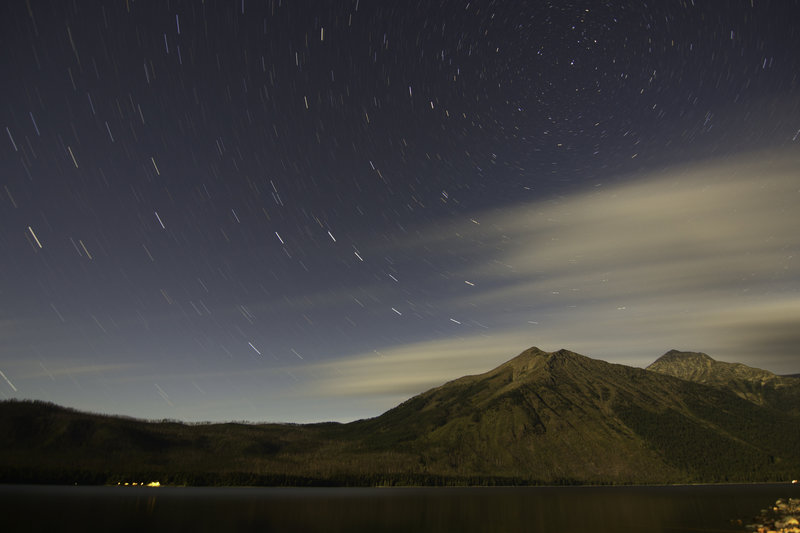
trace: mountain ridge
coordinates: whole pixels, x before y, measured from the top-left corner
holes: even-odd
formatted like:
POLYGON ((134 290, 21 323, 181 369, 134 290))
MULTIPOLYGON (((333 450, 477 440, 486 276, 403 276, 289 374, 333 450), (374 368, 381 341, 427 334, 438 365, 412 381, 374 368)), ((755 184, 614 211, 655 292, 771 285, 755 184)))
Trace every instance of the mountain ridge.
MULTIPOLYGON (((669 483, 785 480, 800 469, 800 417, 780 406, 769 393, 760 404, 745 397, 719 379, 704 384, 669 374, 677 368, 698 380, 713 359, 703 353, 668 351, 654 371, 596 360, 564 349, 549 353, 534 346, 486 373, 460 377, 413 397, 376 417, 344 424, 204 424, 156 423, 82 413, 38 404, 0 402, 0 482, 59 482, 82 474, 87 482, 109 483, 144 474, 174 484, 452 484, 669 483)), ((800 391, 790 380, 778 391, 800 391)))
POLYGON ((794 414, 800 415, 800 376, 781 376, 765 370, 752 367, 739 363, 732 363, 715 360, 705 353, 671 350, 647 367, 647 370, 673 376, 690 381, 730 390, 745 399, 759 405, 769 405, 790 411, 794 414))

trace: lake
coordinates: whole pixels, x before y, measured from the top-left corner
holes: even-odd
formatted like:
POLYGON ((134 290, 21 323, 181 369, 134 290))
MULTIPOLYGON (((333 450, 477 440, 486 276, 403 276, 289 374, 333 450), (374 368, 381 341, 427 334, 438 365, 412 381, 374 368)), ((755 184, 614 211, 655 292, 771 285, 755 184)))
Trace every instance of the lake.
POLYGON ((779 498, 800 497, 800 485, 778 484, 649 487, 526 487, 458 488, 235 488, 32 486, 0 485, 0 531, 141 531, 146 530, 200 532, 211 531, 310 532, 508 532, 515 531, 561 533, 590 531, 594 533, 651 532, 745 531, 745 527, 730 523, 735 519, 747 521, 779 498))

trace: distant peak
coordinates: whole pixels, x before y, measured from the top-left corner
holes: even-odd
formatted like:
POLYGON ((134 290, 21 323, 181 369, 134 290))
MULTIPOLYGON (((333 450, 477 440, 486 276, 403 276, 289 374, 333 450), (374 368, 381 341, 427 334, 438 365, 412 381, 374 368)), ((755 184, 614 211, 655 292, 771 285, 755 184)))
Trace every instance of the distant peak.
POLYGON ((653 371, 678 377, 697 381, 703 379, 718 363, 705 353, 683 351, 672 349, 659 358, 647 367, 647 370, 653 371))
POLYGON ((682 350, 671 349, 658 359, 657 361, 664 360, 664 361, 685 359, 714 361, 709 355, 702 352, 680 351, 682 350))

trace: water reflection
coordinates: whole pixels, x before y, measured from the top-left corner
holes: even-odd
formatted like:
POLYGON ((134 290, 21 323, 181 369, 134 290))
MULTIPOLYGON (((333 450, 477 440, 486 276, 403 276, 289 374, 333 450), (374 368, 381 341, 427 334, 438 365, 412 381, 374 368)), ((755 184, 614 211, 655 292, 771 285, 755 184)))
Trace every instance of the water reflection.
POLYGON ((663 487, 399 488, 383 489, 197 488, 162 487, 158 489, 113 487, 30 487, 0 486, 0 512, 12 530, 61 530, 65 524, 78 525, 80 529, 112 528, 116 530, 150 528, 177 531, 231 531, 244 530, 268 532, 342 531, 355 532, 532 531, 567 533, 589 531, 602 533, 621 532, 746 531, 744 527, 730 522, 738 518, 748 521, 762 508, 779 497, 800 497, 800 486, 786 485, 663 487))

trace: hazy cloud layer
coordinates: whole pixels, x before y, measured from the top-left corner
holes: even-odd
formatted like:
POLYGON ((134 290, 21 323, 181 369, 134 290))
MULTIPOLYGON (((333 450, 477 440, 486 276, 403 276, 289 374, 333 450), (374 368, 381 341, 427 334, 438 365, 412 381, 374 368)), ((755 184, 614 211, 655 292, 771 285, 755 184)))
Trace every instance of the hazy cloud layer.
MULTIPOLYGON (((227 354, 226 369, 212 369, 187 354, 190 370, 181 361, 129 375, 132 348, 119 348, 109 340, 96 348, 105 354, 103 363, 79 358, 71 363, 23 351, 4 360, 1 369, 16 387, 35 394, 45 381, 50 389, 40 397, 59 399, 62 391, 77 389, 82 396, 72 400, 75 406, 92 405, 100 396, 109 412, 127 413, 126 406, 138 401, 146 417, 169 408, 170 416, 189 420, 237 417, 254 420, 345 420, 376 415, 413 395, 463 375, 485 372, 533 345, 549 351, 566 348, 598 359, 644 367, 671 348, 703 351, 720 360, 741 362, 779 373, 799 373, 797 347, 800 342, 800 230, 800 159, 784 155, 761 154, 629 177, 619 184, 594 186, 572 196, 469 215, 458 221, 388 237, 399 281, 389 287, 369 278, 291 299, 262 299, 228 312, 278 317, 275 323, 294 332, 276 313, 296 312, 328 334, 326 344, 314 345, 293 334, 284 342, 257 344, 261 354, 242 340, 245 356, 227 354), (323 310, 364 311, 353 322, 352 333, 326 319, 323 310), (198 401, 206 406, 199 415, 193 408, 198 401)), ((21 321, 0 322, 0 333, 13 341, 21 321)), ((381 242, 363 246, 366 262, 382 257, 381 242)), ((63 349, 56 332, 32 328, 63 349)), ((164 353, 172 353, 170 346, 155 346, 164 353)))
POLYGON ((436 305, 451 310, 464 328, 461 336, 390 347, 379 354, 361 354, 325 366, 320 392, 356 395, 410 395, 467 372, 480 372, 534 344, 546 349, 567 348, 610 361, 645 366, 670 348, 705 351, 715 358, 760 366, 779 373, 797 372, 797 347, 800 336, 800 273, 797 256, 800 246, 800 178, 798 160, 784 155, 762 154, 741 159, 695 165, 644 176, 632 176, 622 185, 602 186, 560 201, 540 202, 489 212, 446 228, 431 228, 405 244, 409 250, 445 264, 461 265, 448 276, 469 286, 436 305))
POLYGON ((525 347, 525 338, 518 335, 476 335, 470 336, 420 342, 393 347, 380 351, 353 356, 339 361, 322 363, 302 370, 314 374, 321 382, 315 393, 323 395, 359 395, 408 399, 409 391, 419 392, 465 375, 481 373, 507 360, 525 347))

